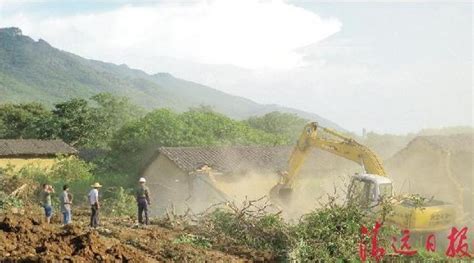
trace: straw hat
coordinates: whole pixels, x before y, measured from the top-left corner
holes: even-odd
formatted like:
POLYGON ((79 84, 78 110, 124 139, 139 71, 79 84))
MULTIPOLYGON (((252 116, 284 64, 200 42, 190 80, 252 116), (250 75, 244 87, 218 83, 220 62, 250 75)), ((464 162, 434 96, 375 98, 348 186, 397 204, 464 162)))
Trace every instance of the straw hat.
POLYGON ((92 185, 90 186, 94 188, 99 188, 103 186, 101 185, 97 182, 92 185))

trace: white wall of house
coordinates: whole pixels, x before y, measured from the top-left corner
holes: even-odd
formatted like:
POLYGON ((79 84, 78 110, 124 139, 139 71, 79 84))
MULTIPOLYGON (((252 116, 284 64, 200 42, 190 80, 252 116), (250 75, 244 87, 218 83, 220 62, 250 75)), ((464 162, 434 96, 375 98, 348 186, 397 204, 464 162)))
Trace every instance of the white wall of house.
POLYGON ((227 200, 225 195, 217 190, 213 185, 207 174, 194 173, 190 174, 181 169, 165 155, 160 154, 143 172, 141 175, 147 179, 147 184, 150 189, 152 202, 152 206, 150 211, 151 215, 162 215, 174 205, 175 212, 179 214, 185 212, 190 207, 195 214, 207 208, 212 204, 227 200))
POLYGON ((167 208, 170 208, 173 203, 177 212, 181 212, 185 211, 185 201, 188 197, 189 179, 188 174, 180 169, 167 157, 161 154, 143 171, 142 176, 147 179, 147 184, 150 189, 152 202, 151 213, 153 215, 161 215, 165 213, 167 208))

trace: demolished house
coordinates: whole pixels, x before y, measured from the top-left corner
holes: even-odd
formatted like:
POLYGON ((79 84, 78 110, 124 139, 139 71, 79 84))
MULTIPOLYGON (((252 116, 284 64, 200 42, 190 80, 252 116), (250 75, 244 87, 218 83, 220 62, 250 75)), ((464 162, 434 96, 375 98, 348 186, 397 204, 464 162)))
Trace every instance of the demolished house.
MULTIPOLYGON (((145 177, 151 190, 152 200, 152 214, 161 214, 172 206, 178 212, 183 212, 190 208, 195 212, 201 211, 211 205, 222 201, 241 200, 245 198, 257 198, 267 194, 270 190, 279 180, 278 172, 286 170, 288 159, 294 146, 229 146, 227 147, 165 147, 159 148, 142 171, 141 176, 145 177)), ((326 176, 333 171, 346 167, 353 167, 354 165, 348 161, 318 150, 314 150, 301 170, 301 176, 326 176)))
POLYGON ((449 202, 454 204, 464 211, 465 215, 469 214, 474 215, 474 175, 473 171, 474 155, 474 135, 471 133, 445 136, 419 136, 412 140, 405 148, 401 150, 386 162, 386 167, 396 186, 395 190, 398 192, 409 193, 417 193, 428 198, 433 196, 437 199, 449 202))
POLYGON ((42 168, 50 168, 55 162, 57 156, 60 155, 68 156, 77 154, 77 150, 60 140, 47 140, 25 139, 0 139, 0 168, 12 167, 17 170, 27 165, 32 164, 42 168))

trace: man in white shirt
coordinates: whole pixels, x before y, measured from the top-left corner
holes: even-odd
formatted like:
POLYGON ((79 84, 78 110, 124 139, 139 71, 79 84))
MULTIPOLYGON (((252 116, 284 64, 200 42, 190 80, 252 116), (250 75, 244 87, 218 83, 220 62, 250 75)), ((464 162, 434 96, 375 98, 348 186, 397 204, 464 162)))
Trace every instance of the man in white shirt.
POLYGON ((99 222, 99 211, 100 207, 99 198, 99 193, 98 189, 102 187, 97 181, 95 184, 91 185, 92 188, 88 195, 89 200, 91 207, 91 215, 90 226, 94 228, 98 226, 99 222))

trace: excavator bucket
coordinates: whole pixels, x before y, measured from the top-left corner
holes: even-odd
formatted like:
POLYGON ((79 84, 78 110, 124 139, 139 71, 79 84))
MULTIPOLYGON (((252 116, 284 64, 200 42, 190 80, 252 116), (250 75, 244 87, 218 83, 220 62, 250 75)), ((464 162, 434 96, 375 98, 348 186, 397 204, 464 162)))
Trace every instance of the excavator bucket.
POLYGON ((276 184, 270 191, 270 199, 273 204, 280 207, 285 207, 287 206, 291 203, 293 190, 292 188, 285 187, 285 185, 281 184, 276 184))

